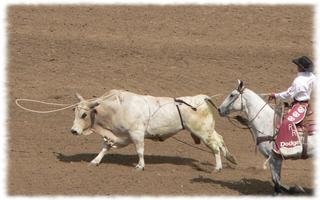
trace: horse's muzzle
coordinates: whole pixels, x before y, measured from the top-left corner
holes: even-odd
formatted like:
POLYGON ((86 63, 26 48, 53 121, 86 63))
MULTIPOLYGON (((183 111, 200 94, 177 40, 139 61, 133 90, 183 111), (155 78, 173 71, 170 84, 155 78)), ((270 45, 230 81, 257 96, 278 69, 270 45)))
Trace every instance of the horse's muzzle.
POLYGON ((222 111, 224 110, 219 107, 217 110, 218 110, 220 116, 222 117, 226 117, 228 114, 228 112, 222 111))

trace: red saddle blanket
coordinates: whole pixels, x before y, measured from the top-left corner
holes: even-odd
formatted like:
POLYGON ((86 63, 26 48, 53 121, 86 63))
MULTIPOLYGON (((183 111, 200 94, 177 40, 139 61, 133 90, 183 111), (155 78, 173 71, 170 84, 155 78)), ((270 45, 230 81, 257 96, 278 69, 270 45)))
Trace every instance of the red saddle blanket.
POLYGON ((303 129, 301 125, 302 120, 305 118, 307 112, 308 104, 306 103, 296 103, 291 109, 286 116, 283 121, 279 129, 279 132, 277 136, 275 141, 275 145, 274 149, 276 153, 282 154, 283 157, 290 157, 295 156, 301 154, 303 149, 302 140, 300 136, 299 135, 299 131, 303 129), (297 126, 299 123, 299 130, 298 130, 297 126))

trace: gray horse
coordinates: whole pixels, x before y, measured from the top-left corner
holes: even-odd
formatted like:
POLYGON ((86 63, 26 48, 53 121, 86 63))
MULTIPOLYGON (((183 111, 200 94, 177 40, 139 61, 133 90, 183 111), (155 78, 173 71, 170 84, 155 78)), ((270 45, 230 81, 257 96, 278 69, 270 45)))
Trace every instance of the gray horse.
MULTIPOLYGON (((273 125, 274 123, 274 111, 259 95, 248 89, 244 87, 243 82, 239 81, 238 87, 230 93, 219 107, 218 110, 220 115, 224 117, 228 116, 232 112, 236 111, 240 111, 244 112, 247 117, 246 121, 252 133, 256 139, 256 144, 261 153, 266 157, 270 167, 272 178, 274 185, 275 194, 278 194, 282 191, 289 192, 293 190, 302 189, 301 187, 289 188, 285 186, 280 184, 282 160, 282 158, 274 154, 272 150, 273 149, 274 131, 273 125)), ((307 157, 310 157, 314 152, 316 143, 314 134, 307 138, 307 157)), ((301 154, 291 158, 293 159, 301 159, 301 154)))

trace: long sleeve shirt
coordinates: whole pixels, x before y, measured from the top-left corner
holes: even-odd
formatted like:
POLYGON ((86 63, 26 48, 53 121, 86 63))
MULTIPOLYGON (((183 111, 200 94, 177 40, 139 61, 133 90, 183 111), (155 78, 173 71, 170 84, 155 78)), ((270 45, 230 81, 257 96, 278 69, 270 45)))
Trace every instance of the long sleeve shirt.
POLYGON ((310 96, 316 80, 316 76, 313 73, 309 72, 299 72, 297 77, 295 79, 290 87, 285 91, 280 93, 276 93, 275 96, 277 99, 286 100, 291 98, 297 101, 306 101, 310 99, 310 96))

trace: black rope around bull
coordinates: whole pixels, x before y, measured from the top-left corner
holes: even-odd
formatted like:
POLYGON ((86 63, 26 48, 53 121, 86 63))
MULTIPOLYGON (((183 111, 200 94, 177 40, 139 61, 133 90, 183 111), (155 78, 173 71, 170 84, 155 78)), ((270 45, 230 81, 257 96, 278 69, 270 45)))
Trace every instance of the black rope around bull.
MULTIPOLYGON (((177 139, 176 137, 172 136, 173 139, 179 142, 189 146, 191 147, 199 150, 205 152, 212 154, 212 152, 201 148, 199 147, 197 147, 181 140, 177 139)), ((217 108, 217 106, 213 103, 211 99, 207 98, 206 97, 205 101, 215 108, 216 110, 217 108)), ((187 104, 181 100, 175 99, 176 102, 183 103, 189 106, 195 111, 197 110, 197 109, 188 104, 187 104)))
POLYGON ((199 147, 197 147, 188 143, 178 139, 176 137, 172 136, 173 139, 179 142, 189 146, 191 147, 199 150, 205 152, 212 154, 212 152, 201 148, 199 147))

